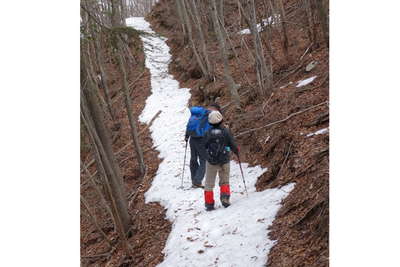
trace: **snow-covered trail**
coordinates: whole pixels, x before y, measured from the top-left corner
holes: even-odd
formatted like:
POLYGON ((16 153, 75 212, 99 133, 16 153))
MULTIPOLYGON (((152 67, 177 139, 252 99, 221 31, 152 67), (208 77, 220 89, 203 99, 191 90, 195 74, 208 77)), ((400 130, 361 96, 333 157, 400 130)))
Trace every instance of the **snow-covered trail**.
POLYGON ((244 189, 239 167, 236 162, 231 161, 231 206, 225 209, 219 202, 219 189, 217 185, 214 191, 216 204, 216 210, 211 212, 204 211, 203 189, 189 189, 191 185, 189 166, 190 148, 188 148, 184 182, 184 190, 178 189, 181 183, 181 175, 185 149, 184 134, 186 123, 189 117, 188 102, 190 95, 189 88, 180 88, 178 83, 168 72, 168 67, 171 57, 165 38, 159 36, 152 31, 148 22, 141 18, 128 18, 126 24, 149 34, 142 37, 146 59, 146 67, 150 70, 152 93, 148 98, 144 109, 139 118, 141 122, 149 122, 158 111, 163 111, 150 128, 152 138, 162 160, 151 187, 146 193, 146 202, 158 201, 167 209, 166 213, 167 217, 173 224, 172 229, 164 249, 165 257, 160 266, 263 266, 267 260, 266 255, 275 242, 267 238, 267 229, 271 224, 280 206, 280 202, 294 187, 293 183, 279 189, 266 190, 262 192, 255 192, 255 185, 257 178, 267 170, 259 166, 249 167, 247 163, 242 163, 249 194, 248 199, 243 193, 244 189))

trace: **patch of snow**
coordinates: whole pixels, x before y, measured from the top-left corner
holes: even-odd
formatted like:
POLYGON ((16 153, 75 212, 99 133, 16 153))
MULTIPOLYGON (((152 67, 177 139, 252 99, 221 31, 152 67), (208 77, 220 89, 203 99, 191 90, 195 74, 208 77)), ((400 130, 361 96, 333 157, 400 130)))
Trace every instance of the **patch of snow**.
MULTIPOLYGON (((258 32, 261 32, 262 28, 262 24, 265 25, 273 25, 277 23, 279 23, 280 19, 280 15, 278 13, 277 15, 268 17, 268 18, 262 20, 262 23, 256 24, 258 32)), ((246 28, 248 29, 244 29, 238 32, 238 34, 249 34, 251 33, 250 29, 246 28)))
POLYGON ((219 189, 217 185, 214 191, 216 204, 216 211, 206 212, 204 206, 203 189, 188 189, 191 185, 189 167, 190 148, 188 147, 184 181, 185 190, 179 189, 181 182, 182 168, 185 150, 184 133, 187 121, 190 115, 188 104, 190 93, 188 88, 180 88, 178 83, 168 72, 168 65, 171 59, 169 48, 165 43, 167 39, 154 34, 150 27, 149 23, 140 17, 127 19, 127 25, 150 34, 141 36, 144 46, 146 65, 151 74, 151 95, 147 98, 144 110, 139 117, 139 121, 148 123, 161 108, 162 112, 154 121, 150 129, 154 145, 160 153, 161 162, 151 187, 145 194, 146 202, 160 202, 166 209, 166 216, 173 223, 172 229, 163 252, 165 253, 164 261, 159 266, 235 266, 264 266, 267 261, 267 254, 276 241, 270 240, 267 236, 269 232, 268 228, 272 223, 281 205, 281 201, 292 191, 296 184, 292 183, 280 188, 270 189, 260 192, 256 192, 255 184, 258 177, 268 170, 259 166, 251 167, 246 163, 242 163, 244 173, 249 194, 248 198, 246 197, 238 163, 231 160, 230 184, 231 188, 231 206, 226 209, 222 207, 219 201, 219 189))
POLYGON ((312 76, 312 77, 302 80, 298 81, 298 83, 296 87, 301 87, 306 85, 312 82, 317 76, 312 76))
POLYGON ((327 128, 324 128, 317 131, 316 132, 307 134, 306 137, 309 137, 315 135, 323 134, 329 131, 329 130, 328 126, 327 128))

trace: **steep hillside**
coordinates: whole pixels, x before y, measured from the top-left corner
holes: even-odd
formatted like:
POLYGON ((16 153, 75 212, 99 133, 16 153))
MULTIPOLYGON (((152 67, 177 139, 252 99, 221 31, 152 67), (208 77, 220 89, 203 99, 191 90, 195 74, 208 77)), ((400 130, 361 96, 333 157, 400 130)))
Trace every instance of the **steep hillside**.
MULTIPOLYGON (((86 199, 88 206, 97 219, 97 222, 111 242, 111 247, 96 228, 85 207, 81 205, 81 266, 155 266, 163 260, 162 251, 171 228, 171 223, 165 219, 165 210, 157 203, 145 204, 144 194, 150 187, 159 164, 158 152, 154 149, 151 137, 147 125, 139 124, 140 142, 143 146, 145 163, 148 168, 144 178, 140 177, 139 169, 131 140, 130 128, 121 89, 122 83, 121 74, 118 70, 115 58, 112 54, 111 47, 103 47, 105 55, 112 59, 107 61, 106 70, 109 76, 108 84, 115 114, 117 123, 113 124, 107 119, 108 126, 111 131, 113 142, 113 148, 121 169, 128 200, 128 209, 133 222, 132 233, 127 240, 131 247, 132 257, 126 257, 121 246, 118 242, 118 237, 114 229, 113 222, 101 203, 101 199, 92 182, 102 185, 96 174, 97 170, 91 151, 92 149, 86 131, 82 131, 81 142, 81 161, 88 171, 81 173, 81 195, 86 199)), ((141 113, 145 105, 145 100, 150 94, 150 73, 144 66, 143 44, 137 35, 129 39, 129 45, 134 61, 128 70, 128 78, 131 85, 131 96, 133 100, 133 112, 137 116, 141 113)))
MULTIPOLYGON (((265 56, 271 55, 274 78, 274 91, 271 97, 262 101, 253 93, 257 83, 252 57, 253 43, 250 35, 237 34, 246 27, 243 22, 239 27, 237 20, 239 12, 235 1, 225 1, 224 14, 226 28, 229 34, 229 43, 230 63, 235 81, 241 84, 239 91, 241 96, 242 111, 236 110, 230 103, 230 98, 222 77, 222 62, 219 58, 217 43, 211 27, 207 33, 207 48, 215 65, 216 80, 212 83, 204 79, 190 47, 183 39, 179 19, 173 0, 161 0, 147 17, 153 28, 169 38, 168 42, 173 58, 169 69, 181 83, 181 87, 192 88, 192 104, 205 105, 214 100, 224 107, 224 115, 227 123, 237 138, 240 146, 243 160, 252 164, 260 164, 269 170, 258 179, 257 188, 260 192, 268 188, 281 187, 291 182, 296 182, 295 188, 283 202, 283 206, 272 226, 271 238, 279 240, 268 255, 268 266, 328 266, 329 216, 329 78, 329 52, 321 27, 315 27, 315 39, 311 43, 307 29, 307 19, 301 1, 283 1, 287 17, 288 44, 289 57, 285 57, 279 32, 275 29, 260 32, 268 36, 272 50, 264 49, 265 56)), ((266 10, 262 1, 256 1, 259 17, 266 10)))

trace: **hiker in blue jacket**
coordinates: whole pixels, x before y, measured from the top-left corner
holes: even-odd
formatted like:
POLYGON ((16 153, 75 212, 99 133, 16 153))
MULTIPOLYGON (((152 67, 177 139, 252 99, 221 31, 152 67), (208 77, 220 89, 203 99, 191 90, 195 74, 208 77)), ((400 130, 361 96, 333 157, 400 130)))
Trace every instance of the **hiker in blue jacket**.
POLYGON ((202 184, 203 179, 205 174, 206 162, 206 154, 204 142, 204 136, 206 131, 211 127, 208 121, 208 114, 212 111, 222 111, 219 105, 215 103, 208 105, 207 109, 199 106, 195 106, 190 108, 191 116, 187 124, 185 136, 185 140, 187 143, 189 139, 191 153, 190 164, 190 168, 192 184, 192 188, 204 188, 202 184))

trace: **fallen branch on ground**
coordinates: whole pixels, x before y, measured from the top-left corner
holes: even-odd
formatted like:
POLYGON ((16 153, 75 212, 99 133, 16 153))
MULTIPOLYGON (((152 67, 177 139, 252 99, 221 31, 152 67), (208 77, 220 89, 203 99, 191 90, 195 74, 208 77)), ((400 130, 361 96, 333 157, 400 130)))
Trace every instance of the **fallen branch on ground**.
POLYGON ((320 106, 326 104, 328 104, 328 101, 326 101, 321 103, 310 107, 305 109, 291 114, 285 118, 281 120, 276 121, 263 126, 245 131, 238 134, 234 136, 235 138, 251 132, 252 132, 268 127, 279 123, 284 122, 297 115, 305 112, 320 106))
POLYGON ((150 127, 151 127, 151 126, 156 118, 161 114, 162 110, 159 110, 153 117, 147 125, 147 126, 140 131, 138 135, 140 136, 140 135, 150 127))
POLYGON ((293 140, 290 144, 284 160, 281 166, 277 175, 276 174, 276 178, 279 178, 279 176, 281 172, 285 165, 291 151, 292 146, 293 142, 293 140))
MULTIPOLYGON (((139 132, 138 135, 139 136, 145 132, 150 126, 151 128, 151 126, 154 121, 159 115, 162 111, 160 109, 153 117, 150 121, 148 125, 139 132)), ((117 155, 119 154, 124 150, 130 145, 133 143, 133 140, 132 140, 129 142, 114 154, 117 155)))
POLYGON ((314 43, 312 42, 308 48, 307 48, 303 54, 299 59, 301 61, 307 53, 314 43))
POLYGON ((114 252, 116 248, 117 247, 113 247, 109 252, 101 254, 94 255, 90 256, 91 255, 85 256, 80 256, 83 258, 94 258, 103 257, 107 257, 111 256, 114 252))

